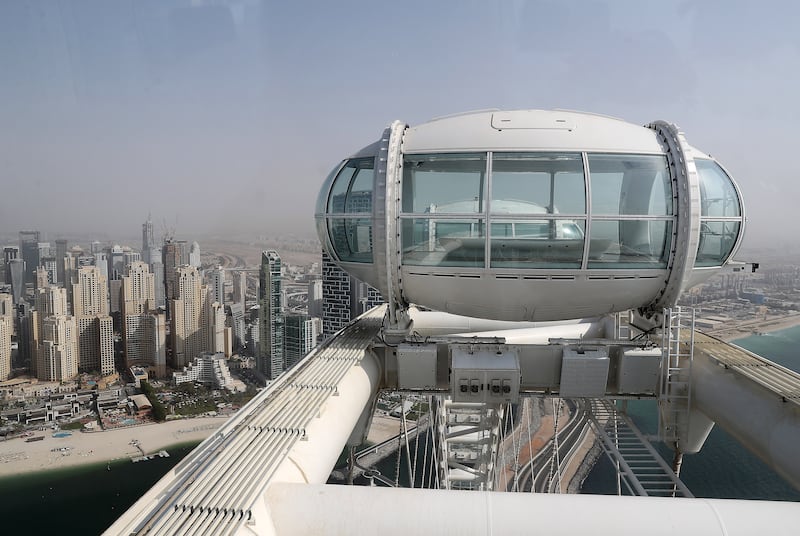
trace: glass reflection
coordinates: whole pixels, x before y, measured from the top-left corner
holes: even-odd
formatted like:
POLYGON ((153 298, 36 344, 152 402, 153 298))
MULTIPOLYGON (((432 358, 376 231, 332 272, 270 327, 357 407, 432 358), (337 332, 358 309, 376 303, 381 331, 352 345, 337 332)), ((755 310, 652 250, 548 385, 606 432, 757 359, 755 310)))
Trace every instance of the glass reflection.
POLYGON ((403 263, 409 265, 446 266, 474 267, 483 268, 485 256, 485 222, 479 219, 461 220, 416 218, 402 220, 403 263))
POLYGON ((602 220, 592 222, 589 250, 588 268, 664 268, 667 264, 672 231, 672 222, 663 220, 642 221, 638 220, 602 220))
POLYGON ((658 155, 608 155, 590 154, 588 158, 592 189, 592 214, 597 215, 654 215, 663 216, 672 214, 672 204, 671 185, 666 158, 658 155))
POLYGON ((700 237, 695 265, 698 266, 720 266, 729 256, 736 242, 739 232, 740 222, 735 222, 731 221, 725 222, 701 221, 700 237))
POLYGON ((696 159, 695 161, 700 181, 701 205, 701 217, 741 217, 740 205, 736 191, 731 180, 718 164, 712 160, 702 159, 696 159))
POLYGON ((486 154, 448 154, 446 155, 406 155, 404 159, 402 194, 402 211, 408 213, 475 213, 484 211, 484 195, 486 171, 486 154))
POLYGON ((340 260, 347 262, 372 262, 372 225, 369 218, 352 218, 350 219, 330 219, 329 226, 331 240, 336 253, 340 260))
POLYGON ((585 222, 570 220, 538 220, 540 221, 491 222, 491 268, 580 268, 583 255, 585 222))
POLYGON ((496 214, 586 214, 584 175, 581 154, 501 153, 495 153, 492 162, 492 184, 491 213, 496 214))

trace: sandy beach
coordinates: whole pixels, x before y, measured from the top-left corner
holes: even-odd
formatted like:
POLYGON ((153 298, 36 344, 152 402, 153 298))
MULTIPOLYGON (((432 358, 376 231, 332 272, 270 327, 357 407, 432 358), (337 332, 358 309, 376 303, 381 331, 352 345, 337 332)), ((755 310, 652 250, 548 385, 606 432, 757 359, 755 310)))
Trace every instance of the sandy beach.
POLYGON ((722 328, 713 330, 701 330, 707 334, 716 337, 725 341, 730 341, 750 336, 756 333, 767 333, 786 329, 800 325, 800 314, 793 314, 791 315, 771 317, 766 319, 759 319, 740 322, 733 321, 728 325, 722 328))
POLYGON ((92 463, 98 463, 141 456, 142 452, 150 454, 177 444, 201 441, 210 435, 226 421, 226 417, 203 417, 96 432, 85 432, 73 431, 68 437, 53 437, 53 430, 37 432, 33 436, 45 436, 44 440, 27 443, 23 437, 0 442, 0 477, 36 471, 56 469, 92 463), (138 441, 141 450, 135 445, 132 441, 138 441))
MULTIPOLYGON (((37 432, 33 436, 44 436, 43 440, 28 443, 23 437, 0 442, 0 477, 30 472, 62 468, 93 463, 102 463, 119 459, 128 459, 146 454, 151 454, 176 444, 202 441, 225 422, 226 417, 203 417, 96 432, 84 432, 74 431, 66 437, 53 437, 53 430, 37 432), (135 446, 134 441, 138 441, 139 447, 135 446)), ((729 341, 749 336, 755 333, 767 333, 800 325, 800 314, 782 316, 741 322, 732 322, 723 328, 703 331, 708 334, 729 341)), ((375 416, 369 436, 371 441, 378 442, 399 432, 400 419, 386 416, 375 416)))
MULTIPOLYGON (((368 434, 367 441, 373 444, 381 443, 399 434, 402 429, 401 419, 387 415, 375 414, 373 418, 368 434)), ((407 427, 409 428, 416 426, 416 421, 407 420, 407 427)))

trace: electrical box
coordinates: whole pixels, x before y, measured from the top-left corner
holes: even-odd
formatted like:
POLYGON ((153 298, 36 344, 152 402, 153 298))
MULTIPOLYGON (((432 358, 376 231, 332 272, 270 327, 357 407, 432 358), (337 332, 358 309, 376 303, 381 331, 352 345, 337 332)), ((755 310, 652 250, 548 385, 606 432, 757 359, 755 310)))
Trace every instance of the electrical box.
POLYGON ((451 380, 452 399, 457 402, 510 403, 515 403, 519 400, 520 372, 519 359, 517 353, 509 350, 481 349, 452 347, 451 380))
POLYGON ((635 348, 624 351, 620 358, 617 370, 617 379, 618 391, 622 394, 646 394, 653 395, 657 393, 658 382, 660 374, 662 352, 660 348, 642 349, 635 348))
POLYGON ((414 345, 402 344, 397 347, 398 389, 432 390, 436 388, 437 384, 436 378, 437 362, 437 344, 414 345))
POLYGON ((585 347, 581 348, 565 347, 563 353, 559 397, 566 398, 601 397, 605 395, 608 381, 609 358, 607 349, 602 347, 585 347))

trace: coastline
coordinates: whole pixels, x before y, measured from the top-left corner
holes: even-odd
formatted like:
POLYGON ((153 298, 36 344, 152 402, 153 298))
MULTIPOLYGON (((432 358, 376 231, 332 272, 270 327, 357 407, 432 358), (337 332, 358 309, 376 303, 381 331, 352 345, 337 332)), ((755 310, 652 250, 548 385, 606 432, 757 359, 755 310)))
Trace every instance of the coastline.
POLYGON ((726 342, 729 342, 751 336, 757 333, 769 333, 800 326, 800 313, 788 315, 772 317, 767 319, 751 320, 740 322, 733 322, 730 326, 712 330, 700 330, 709 335, 718 338, 726 342))
MULTIPOLYGON (((122 460, 127 461, 133 458, 183 444, 201 442, 226 422, 227 417, 200 417, 94 432, 73 431, 68 437, 53 437, 53 431, 49 429, 34 434, 34 436, 44 436, 44 440, 27 443, 23 437, 0 442, 0 478, 88 465, 95 465, 122 460), (131 442, 138 441, 139 448, 131 442)), ((756 333, 769 333, 800 326, 800 313, 784 316, 733 323, 725 328, 703 332, 728 342, 748 337, 756 333)), ((383 436, 397 432, 399 419, 384 418, 386 422, 378 418, 371 436, 383 436)), ((577 473, 584 473, 592 464, 588 455, 577 473)))
POLYGON ((38 432, 33 436, 44 436, 43 440, 27 443, 22 437, 0 442, 0 478, 28 473, 88 465, 108 463, 118 460, 126 460, 146 454, 152 454, 176 445, 201 442, 226 422, 227 417, 201 417, 94 432, 73 431, 68 437, 53 437, 53 430, 38 432), (132 441, 137 441, 139 446, 134 445, 132 441))

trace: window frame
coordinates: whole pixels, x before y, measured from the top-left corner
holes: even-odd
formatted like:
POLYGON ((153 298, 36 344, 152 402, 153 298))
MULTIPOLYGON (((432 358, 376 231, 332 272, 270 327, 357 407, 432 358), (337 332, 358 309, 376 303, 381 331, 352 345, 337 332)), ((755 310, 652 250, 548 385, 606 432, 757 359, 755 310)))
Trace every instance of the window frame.
MULTIPOLYGON (((484 226, 485 248, 484 265, 475 267, 493 271, 526 270, 571 270, 576 271, 615 270, 666 270, 669 264, 676 230, 677 215, 674 205, 673 181, 665 153, 643 153, 572 151, 506 151, 482 151, 469 154, 485 158, 486 166, 486 180, 481 192, 482 198, 478 204, 483 206, 482 212, 407 212, 403 211, 405 186, 401 185, 399 204, 400 212, 397 216, 400 237, 401 265, 419 265, 419 262, 407 263, 404 259, 407 228, 402 224, 406 220, 424 220, 435 221, 480 219, 484 226), (494 155, 508 155, 513 153, 548 156, 553 155, 575 156, 579 158, 583 174, 583 191, 585 212, 576 214, 551 212, 537 213, 492 213, 494 169, 494 155), (594 215, 592 204, 592 181, 589 157, 594 155, 649 157, 663 159, 668 179, 661 183, 669 187, 665 214, 610 214, 594 215), (532 267, 523 263, 509 266, 492 257, 492 224, 512 224, 539 223, 543 221, 557 223, 561 221, 570 221, 583 231, 582 244, 582 255, 580 261, 565 264, 554 262, 532 267), (590 261, 592 233, 592 223, 602 221, 641 221, 666 222, 660 259, 657 267, 648 262, 634 263, 609 262, 607 267, 590 261)), ((403 155, 403 165, 415 158, 435 156, 465 155, 464 151, 451 153, 416 153, 403 155)), ((446 266, 423 263, 428 266, 446 266)), ((505 237, 493 237, 497 241, 505 237)), ((552 238, 553 243, 557 243, 557 238, 552 238)), ((551 185, 551 196, 555 195, 551 185)), ((404 171, 403 182, 407 178, 404 171)))

